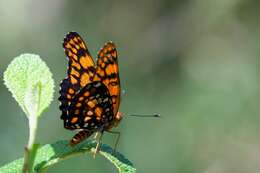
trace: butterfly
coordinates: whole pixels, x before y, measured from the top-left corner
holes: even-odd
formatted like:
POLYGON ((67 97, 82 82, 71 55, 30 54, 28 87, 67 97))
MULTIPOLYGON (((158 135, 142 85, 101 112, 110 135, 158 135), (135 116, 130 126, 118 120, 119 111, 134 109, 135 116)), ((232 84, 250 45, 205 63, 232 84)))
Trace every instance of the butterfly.
MULTIPOLYGON (((102 135, 104 131, 114 133, 118 133, 120 136, 119 132, 112 132, 111 129, 117 126, 122 119, 122 115, 119 111, 120 97, 120 85, 118 61, 118 55, 115 44, 111 41, 106 43, 99 51, 97 57, 97 63, 95 64, 86 44, 77 32, 69 32, 65 37, 63 43, 63 47, 68 60, 67 77, 60 82, 60 96, 58 99, 60 102, 60 109, 62 113, 61 118, 64 122, 64 128, 71 130, 79 130, 79 132, 70 140, 69 145, 74 146, 86 139, 96 132, 102 135)), ((100 144, 100 139, 96 148, 97 149, 100 144)))

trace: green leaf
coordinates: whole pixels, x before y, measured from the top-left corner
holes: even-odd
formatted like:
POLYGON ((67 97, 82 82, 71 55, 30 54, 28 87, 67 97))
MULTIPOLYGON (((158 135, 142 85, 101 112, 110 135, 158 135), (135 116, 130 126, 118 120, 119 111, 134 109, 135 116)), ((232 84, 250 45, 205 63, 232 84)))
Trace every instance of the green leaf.
POLYGON ((7 69, 4 73, 4 80, 5 84, 12 94, 15 99, 19 104, 27 116, 34 115, 40 116, 43 111, 48 107, 52 100, 54 89, 54 82, 52 78, 52 74, 46 64, 42 61, 38 55, 32 54, 22 54, 14 59, 9 65, 7 69))
MULTIPOLYGON (((86 140, 86 141, 79 144, 74 147, 69 146, 67 141, 63 140, 59 141, 56 141, 58 142, 51 144, 47 144, 41 147, 37 150, 36 156, 33 169, 33 173, 40 172, 42 172, 49 167, 58 162, 69 157, 71 157, 79 154, 92 153, 93 148, 96 146, 96 142, 86 140)), ((113 163, 118 169, 120 173, 135 173, 136 169, 134 168, 132 163, 121 154, 119 152, 113 153, 113 149, 107 145, 103 144, 102 143, 99 154, 103 156, 113 163)), ((3 173, 16 173, 21 172, 23 163, 23 158, 16 160, 0 168, 0 172, 3 173)))

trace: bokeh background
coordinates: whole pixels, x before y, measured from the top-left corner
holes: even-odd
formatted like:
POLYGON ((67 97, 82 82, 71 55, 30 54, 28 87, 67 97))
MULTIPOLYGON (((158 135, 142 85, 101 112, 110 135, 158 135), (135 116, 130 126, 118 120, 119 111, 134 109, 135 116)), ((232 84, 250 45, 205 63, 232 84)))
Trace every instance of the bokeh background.
MULTIPOLYGON (((176 172, 187 173, 258 173, 260 169, 260 139, 259 132, 260 116, 260 80, 259 76, 260 54, 260 2, 256 0, 163 0, 122 1, 51 0, 0 0, 0 73, 2 78, 4 71, 13 58, 23 53, 34 53, 39 54, 49 67, 55 80, 55 97, 49 109, 45 112, 40 121, 37 139, 42 144, 54 142, 61 139, 69 139, 74 133, 63 128, 63 122, 59 119, 58 98, 59 83, 65 76, 67 62, 62 47, 62 40, 67 32, 73 30, 79 32, 88 43, 90 51, 94 57, 101 46, 108 40, 113 40, 118 46, 121 84, 124 91, 120 111, 126 114, 146 114, 158 112, 162 115, 161 119, 125 117, 118 129, 122 134, 118 150, 131 160, 140 173, 172 173, 176 172)), ((28 138, 28 128, 27 119, 2 82, 0 84, 0 165, 21 157, 28 138)), ((65 172, 90 172, 94 173, 103 172, 117 172, 111 163, 99 156, 95 159, 87 155, 67 159, 47 170, 48 173, 65 172)), ((113 145, 116 137, 107 133, 102 142, 113 145)))

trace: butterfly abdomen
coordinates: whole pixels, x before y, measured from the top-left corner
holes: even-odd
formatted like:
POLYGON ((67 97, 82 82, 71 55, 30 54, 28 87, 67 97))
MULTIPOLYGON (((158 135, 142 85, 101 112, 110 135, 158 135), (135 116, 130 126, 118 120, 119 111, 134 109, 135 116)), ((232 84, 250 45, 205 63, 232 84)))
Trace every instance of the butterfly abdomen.
POLYGON ((80 131, 74 136, 73 137, 70 141, 69 145, 72 146, 74 146, 79 143, 91 136, 93 133, 92 131, 91 131, 84 130, 80 131))

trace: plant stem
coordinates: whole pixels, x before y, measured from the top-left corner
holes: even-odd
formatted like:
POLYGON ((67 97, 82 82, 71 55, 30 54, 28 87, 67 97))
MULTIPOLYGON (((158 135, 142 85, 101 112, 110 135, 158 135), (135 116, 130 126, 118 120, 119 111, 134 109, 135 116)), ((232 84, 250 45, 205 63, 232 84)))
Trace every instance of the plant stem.
POLYGON ((36 115, 32 116, 30 116, 29 119, 29 127, 30 131, 29 136, 28 147, 27 145, 28 149, 32 149, 35 139, 36 135, 37 127, 38 123, 38 119, 36 115))
POLYGON ((36 132, 37 132, 38 119, 36 115, 33 115, 29 116, 29 140, 27 146, 25 147, 24 162, 23 169, 23 173, 26 173, 31 172, 31 167, 32 169, 35 154, 33 154, 36 146, 35 145, 36 132))

